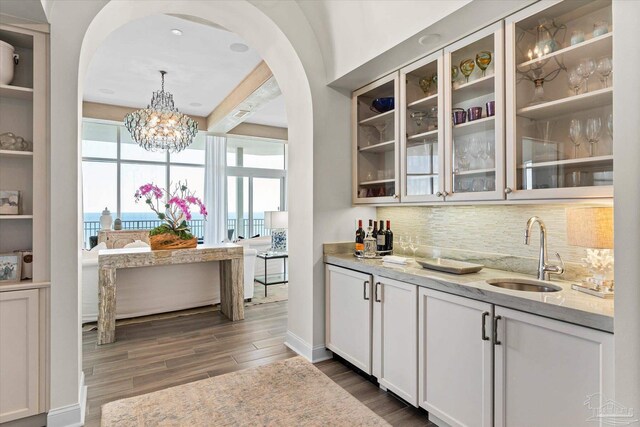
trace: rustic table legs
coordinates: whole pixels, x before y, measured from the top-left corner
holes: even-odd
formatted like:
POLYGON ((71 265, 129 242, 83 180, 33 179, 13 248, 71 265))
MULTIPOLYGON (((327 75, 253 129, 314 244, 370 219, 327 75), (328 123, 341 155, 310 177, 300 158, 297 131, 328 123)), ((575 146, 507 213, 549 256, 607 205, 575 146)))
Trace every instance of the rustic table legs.
POLYGON ((116 268, 99 268, 99 296, 98 319, 98 344, 101 345, 115 342, 115 328, 116 306, 116 268))
POLYGON ((242 257, 229 260, 220 261, 220 284, 221 312, 232 321, 240 320, 244 319, 244 259, 242 257))

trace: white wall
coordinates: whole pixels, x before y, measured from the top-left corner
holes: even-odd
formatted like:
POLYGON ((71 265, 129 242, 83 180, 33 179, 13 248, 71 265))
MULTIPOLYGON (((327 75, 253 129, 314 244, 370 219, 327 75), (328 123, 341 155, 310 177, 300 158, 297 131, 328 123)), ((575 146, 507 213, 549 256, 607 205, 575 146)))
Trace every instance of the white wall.
POLYGON ((616 401, 625 406, 635 410, 635 419, 640 418, 640 170, 640 123, 637 119, 635 112, 640 111, 640 81, 636 72, 640 67, 640 50, 637 44, 640 34, 638 23, 640 16, 640 1, 613 1, 614 51, 615 95, 613 100, 615 136, 614 155, 615 174, 614 179, 614 204, 615 226, 614 234, 615 250, 615 277, 616 283, 615 306, 615 325, 616 401))
POLYGON ((352 0, 326 1, 299 1, 300 6, 306 15, 319 41, 320 47, 326 63, 328 81, 332 81, 344 75, 417 33, 470 2, 472 0, 352 0))

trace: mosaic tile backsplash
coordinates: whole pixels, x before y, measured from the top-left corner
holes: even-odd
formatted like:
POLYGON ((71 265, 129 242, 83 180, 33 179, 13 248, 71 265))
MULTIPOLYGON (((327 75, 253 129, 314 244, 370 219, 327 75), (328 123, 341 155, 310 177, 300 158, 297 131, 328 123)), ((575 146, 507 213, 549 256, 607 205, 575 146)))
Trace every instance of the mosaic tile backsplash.
MULTIPOLYGON (((443 257, 480 263, 492 268, 531 274, 536 273, 539 247, 539 227, 535 225, 529 246, 524 244, 524 236, 527 220, 534 215, 540 217, 546 225, 549 262, 555 263, 555 252, 559 253, 565 262, 566 272, 561 278, 567 280, 577 280, 587 276, 588 272, 582 265, 581 258, 585 257, 585 249, 568 245, 566 234, 566 218, 565 209, 572 205, 559 204, 555 205, 484 205, 462 206, 408 207, 378 207, 377 212, 378 219, 389 219, 394 233, 394 253, 398 254, 403 251, 397 243, 399 235, 407 234, 421 237, 421 245, 415 255, 425 257, 443 257)), ((412 255, 408 248, 405 254, 412 255)))

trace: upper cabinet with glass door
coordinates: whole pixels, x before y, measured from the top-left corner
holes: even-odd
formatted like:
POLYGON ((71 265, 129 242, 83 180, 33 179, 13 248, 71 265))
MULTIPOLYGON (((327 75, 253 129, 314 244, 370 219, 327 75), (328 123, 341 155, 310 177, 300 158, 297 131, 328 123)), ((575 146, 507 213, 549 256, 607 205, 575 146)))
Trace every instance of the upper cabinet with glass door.
POLYGON ((442 52, 440 51, 400 70, 401 93, 400 98, 404 106, 400 110, 401 160, 401 198, 403 202, 431 202, 443 200, 444 185, 442 172, 444 168, 444 124, 442 112, 444 108, 443 85, 443 61, 442 52))
POLYGON ((444 77, 445 112, 444 116, 446 152, 445 187, 445 197, 447 201, 496 200, 503 199, 504 179, 504 86, 503 23, 499 22, 447 47, 444 56, 444 77))
POLYGON ((509 199, 544 198, 611 197, 613 180, 612 53, 611 1, 597 1, 585 2, 555 2, 549 1, 538 3, 512 16, 506 21, 507 117, 507 191, 509 199))
POLYGON ((391 203, 399 201, 399 154, 398 131, 399 115, 396 103, 398 99, 399 85, 399 73, 396 72, 354 92, 352 98, 353 130, 353 203, 391 203))

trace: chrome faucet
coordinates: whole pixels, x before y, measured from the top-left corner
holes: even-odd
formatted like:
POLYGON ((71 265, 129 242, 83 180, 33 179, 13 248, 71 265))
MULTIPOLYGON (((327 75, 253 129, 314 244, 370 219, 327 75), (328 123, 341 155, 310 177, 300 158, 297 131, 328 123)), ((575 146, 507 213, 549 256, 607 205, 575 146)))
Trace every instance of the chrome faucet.
POLYGON ((556 251, 556 256, 560 262, 560 265, 547 264, 547 253, 546 228, 544 222, 538 217, 534 216, 528 220, 525 232, 525 244, 529 246, 532 228, 535 223, 538 223, 540 230, 540 246, 538 266, 537 276, 538 280, 543 280, 548 281, 550 274, 555 274, 560 275, 564 273, 564 262, 560 256, 556 251))

